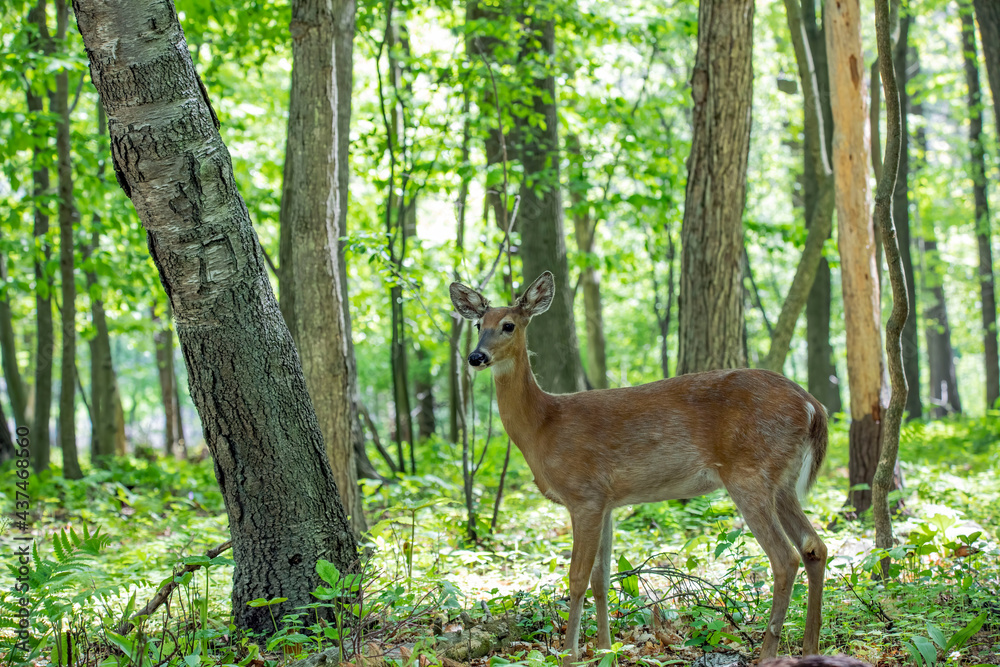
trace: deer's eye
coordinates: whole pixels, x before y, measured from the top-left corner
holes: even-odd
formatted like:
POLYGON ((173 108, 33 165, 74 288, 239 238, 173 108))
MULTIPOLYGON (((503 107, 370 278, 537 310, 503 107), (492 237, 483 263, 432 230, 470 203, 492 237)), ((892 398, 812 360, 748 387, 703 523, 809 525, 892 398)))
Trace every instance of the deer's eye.
POLYGON ((503 331, 508 333, 514 331, 515 327, 514 323, 510 322, 507 322, 503 324, 503 331))
POLYGON ((475 325, 475 327, 477 330, 478 332, 481 328, 481 323, 477 322, 475 325))

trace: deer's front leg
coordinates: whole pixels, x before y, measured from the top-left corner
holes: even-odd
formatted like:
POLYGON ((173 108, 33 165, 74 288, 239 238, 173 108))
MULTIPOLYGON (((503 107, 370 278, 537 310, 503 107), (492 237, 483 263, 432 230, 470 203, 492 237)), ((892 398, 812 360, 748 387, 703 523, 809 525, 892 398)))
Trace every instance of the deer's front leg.
POLYGON ((604 513, 600 538, 600 543, 590 581, 595 600, 598 629, 598 647, 602 649, 611 649, 611 638, 609 626, 608 595, 610 584, 611 561, 613 537, 613 525, 612 514, 610 510, 604 513))
POLYGON ((566 664, 579 661, 579 643, 580 625, 584 598, 600 543, 604 514, 602 510, 583 509, 571 512, 573 535, 573 548, 569 575, 570 583, 570 609, 567 629, 566 644, 570 651, 566 664))

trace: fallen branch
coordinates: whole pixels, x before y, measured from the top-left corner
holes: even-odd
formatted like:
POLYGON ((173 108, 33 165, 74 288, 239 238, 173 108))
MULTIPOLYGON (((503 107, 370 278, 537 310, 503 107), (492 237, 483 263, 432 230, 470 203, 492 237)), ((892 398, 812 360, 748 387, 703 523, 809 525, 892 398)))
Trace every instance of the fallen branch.
MULTIPOLYGON (((192 564, 186 565, 174 574, 173 578, 162 587, 146 605, 129 619, 122 622, 118 629, 119 634, 124 635, 130 632, 134 627, 139 618, 152 615, 159 607, 167 601, 178 585, 178 579, 188 572, 192 572, 202 567, 202 564, 192 564)), ((232 547, 232 541, 228 540, 207 552, 206 557, 211 560, 232 547)))

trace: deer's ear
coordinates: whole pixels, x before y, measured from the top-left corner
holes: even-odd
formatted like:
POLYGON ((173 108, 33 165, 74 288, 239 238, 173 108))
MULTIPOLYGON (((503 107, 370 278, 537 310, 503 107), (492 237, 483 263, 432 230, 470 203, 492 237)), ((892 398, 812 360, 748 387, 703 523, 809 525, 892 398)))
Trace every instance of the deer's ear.
POLYGON ((541 314, 548 310, 554 297, 555 290, 554 277, 551 272, 545 271, 530 285, 517 301, 516 305, 529 317, 541 314))
POLYGON ((480 294, 474 290, 458 282, 453 282, 450 286, 450 293, 451 299, 458 313, 464 318, 470 320, 480 320, 489 307, 489 302, 480 294))

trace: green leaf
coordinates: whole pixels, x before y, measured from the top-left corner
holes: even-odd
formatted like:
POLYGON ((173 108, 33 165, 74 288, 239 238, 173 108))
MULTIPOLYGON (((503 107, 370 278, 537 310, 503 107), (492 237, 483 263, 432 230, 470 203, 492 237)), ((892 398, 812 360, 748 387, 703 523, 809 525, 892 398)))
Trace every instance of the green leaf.
POLYGON ((319 559, 316 566, 316 569, 321 578, 333 587, 337 587, 340 577, 339 571, 335 565, 323 559, 319 559))
POLYGON ((933 644, 926 638, 921 636, 913 637, 913 644, 916 646, 924 660, 925 664, 929 667, 933 666, 937 660, 937 650, 933 644))
POLYGON ((948 642, 943 633, 938 627, 930 623, 927 623, 926 628, 931 639, 943 650, 947 648, 948 642))
POLYGON ((916 666, 917 667, 923 667, 923 660, 920 653, 915 646, 914 646, 909 642, 903 640, 902 644, 905 649, 909 652, 916 666))
MULTIPOLYGON (((630 596, 635 597, 639 596, 638 579, 637 575, 633 574, 622 579, 621 583, 623 591, 630 596)), ((634 569, 632 565, 624 555, 619 558, 618 565, 618 573, 630 571, 634 569)))
POLYGON ((985 621, 987 616, 985 611, 975 618, 961 630, 953 635, 945 648, 945 652, 961 649, 968 640, 979 631, 985 621))

